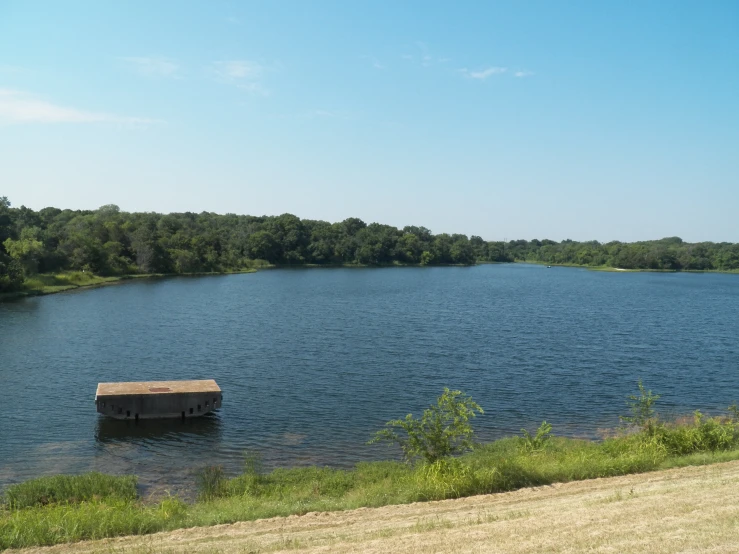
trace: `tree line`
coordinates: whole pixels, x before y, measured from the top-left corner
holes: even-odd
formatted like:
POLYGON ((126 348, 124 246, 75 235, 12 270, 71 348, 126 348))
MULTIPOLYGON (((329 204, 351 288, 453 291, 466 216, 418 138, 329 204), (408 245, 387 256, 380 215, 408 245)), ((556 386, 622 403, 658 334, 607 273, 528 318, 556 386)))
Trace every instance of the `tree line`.
POLYGON ((633 269, 698 270, 739 270, 739 243, 686 243, 677 237, 636 243, 555 241, 547 240, 485 241, 481 237, 458 234, 433 234, 428 228, 415 226, 396 227, 349 218, 337 223, 305 219, 289 214, 274 216, 257 216, 208 213, 125 213, 113 204, 94 210, 66 210, 50 207, 35 211, 24 206, 15 209, 6 197, 0 197, 0 291, 22 289, 24 278, 37 273, 83 270, 102 275, 217 272, 232 271, 253 267, 258 260, 277 265, 336 264, 376 265, 401 264, 438 265, 523 261, 590 266, 609 266, 633 269))

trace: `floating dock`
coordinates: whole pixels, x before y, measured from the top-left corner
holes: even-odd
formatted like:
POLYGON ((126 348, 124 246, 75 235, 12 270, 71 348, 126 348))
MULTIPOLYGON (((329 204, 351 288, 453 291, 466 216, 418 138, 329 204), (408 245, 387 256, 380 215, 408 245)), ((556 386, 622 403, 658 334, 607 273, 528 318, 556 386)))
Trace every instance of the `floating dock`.
POLYGON ((184 418, 200 416, 222 407, 222 391, 214 380, 205 380, 100 383, 98 383, 95 402, 98 413, 118 419, 129 419, 138 421, 139 419, 184 418))

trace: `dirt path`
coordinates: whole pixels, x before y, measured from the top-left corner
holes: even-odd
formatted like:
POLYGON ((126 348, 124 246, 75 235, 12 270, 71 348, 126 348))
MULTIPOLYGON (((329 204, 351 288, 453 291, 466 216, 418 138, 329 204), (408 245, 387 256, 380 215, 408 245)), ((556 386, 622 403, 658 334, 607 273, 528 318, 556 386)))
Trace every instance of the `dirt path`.
POLYGON ((329 513, 318 513, 203 528, 195 528, 141 537, 129 537, 22 551, 51 553, 170 552, 359 552, 388 554, 398 552, 440 553, 497 552, 611 552, 616 553, 739 552, 739 461, 646 474, 594 480, 521 490, 514 492, 454 500, 329 513))

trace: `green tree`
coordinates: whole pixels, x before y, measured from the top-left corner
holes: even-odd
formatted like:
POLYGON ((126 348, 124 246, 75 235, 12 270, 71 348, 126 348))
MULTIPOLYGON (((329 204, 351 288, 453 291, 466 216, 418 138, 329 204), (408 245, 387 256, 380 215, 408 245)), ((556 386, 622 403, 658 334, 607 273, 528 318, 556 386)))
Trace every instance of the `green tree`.
POLYGON ((141 273, 169 273, 170 267, 168 252, 164 249, 160 243, 156 227, 156 218, 146 214, 146 221, 132 234, 131 245, 132 250, 135 256, 136 265, 141 273))
POLYGON ((459 264, 471 264, 475 263, 475 255, 473 247, 470 243, 465 235, 452 235, 452 244, 449 250, 449 254, 452 263, 459 264))
POLYGON ((0 253, 4 252, 4 241, 11 237, 12 231, 12 225, 11 212, 10 208, 11 204, 7 197, 3 196, 0 196, 0 253))
POLYGON ((272 235, 276 240, 280 248, 280 261, 290 264, 296 264, 305 263, 306 251, 310 238, 301 220, 295 215, 286 213, 272 219, 265 227, 272 235))
POLYGON ((350 236, 356 235, 359 231, 367 226, 365 222, 358 218, 347 218, 340 224, 343 229, 344 233, 350 236))
POLYGON ((439 264, 446 264, 453 263, 453 259, 451 253, 452 240, 451 236, 443 232, 442 234, 436 235, 431 246, 432 263, 439 264))
POLYGON ((445 387, 443 394, 437 398, 437 403, 424 411, 420 419, 414 418, 410 413, 403 419, 387 421, 386 427, 376 433, 370 444, 385 441, 399 445, 407 462, 420 458, 431 464, 440 459, 459 454, 472 449, 474 434, 471 421, 478 413, 484 413, 482 408, 469 397, 458 390, 452 391, 445 387))
POLYGON ((17 241, 10 238, 6 239, 3 243, 6 251, 12 258, 20 263, 26 275, 37 273, 39 261, 43 253, 43 243, 38 238, 40 231, 36 226, 22 229, 21 236, 17 241))
POLYGON ((604 265, 633 269, 692 270, 739 270, 739 243, 687 243, 676 237, 633 243, 611 243, 542 240, 497 242, 485 241, 479 236, 433 234, 429 229, 419 226, 396 227, 349 218, 337 223, 301 219, 291 214, 276 216, 252 216, 208 213, 128 213, 111 204, 95 210, 65 210, 49 207, 36 211, 26 207, 14 208, 5 196, 0 199, 0 253, 8 254, 6 243, 13 249, 13 267, 22 266, 28 274, 86 267, 99 273, 220 271, 244 268, 248 259, 259 258, 275 263, 300 264, 350 263, 377 265, 398 262, 426 265, 435 264, 470 264, 479 261, 509 262, 518 260, 591 266, 604 265))
POLYGON ((405 233, 397 240, 396 247, 395 257, 401 261, 408 263, 420 263, 423 250, 422 251, 423 246, 418 236, 412 233, 405 233))
POLYGON ((21 265, 18 261, 11 258, 2 252, 0 252, 0 292, 6 292, 20 290, 23 284, 24 278, 23 270, 21 265))
POLYGON ((266 231, 258 231, 247 238, 247 249, 249 256, 253 259, 262 259, 272 263, 277 263, 280 258, 280 248, 278 242, 270 232, 266 231))

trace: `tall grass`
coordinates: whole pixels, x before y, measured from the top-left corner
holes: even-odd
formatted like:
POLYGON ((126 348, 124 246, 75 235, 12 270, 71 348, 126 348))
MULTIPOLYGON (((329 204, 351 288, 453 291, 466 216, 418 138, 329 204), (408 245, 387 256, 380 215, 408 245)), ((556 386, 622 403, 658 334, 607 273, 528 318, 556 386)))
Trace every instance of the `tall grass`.
POLYGON ((24 282, 23 286, 26 291, 33 291, 45 293, 57 292, 83 286, 95 285, 119 280, 121 277, 103 277, 95 275, 90 272, 72 271, 55 274, 38 274, 27 277, 24 282))
MULTIPOLYGON (((26 277, 24 281, 22 294, 49 294, 81 287, 97 285, 138 278, 176 276, 186 276, 224 274, 216 272, 170 274, 135 274, 111 276, 100 276, 88 271, 69 271, 55 274, 37 274, 26 277)), ((239 270, 231 271, 224 273, 252 273, 261 268, 272 267, 261 260, 249 260, 249 263, 239 270)))
POLYGON ((51 504, 71 504, 97 500, 107 501, 112 500, 130 501, 137 498, 136 484, 137 480, 135 476, 113 476, 93 472, 87 474, 75 476, 63 475, 51 476, 34 479, 9 487, 4 493, 4 503, 11 509, 18 509, 51 504))
POLYGON ((176 498, 167 498, 155 504, 148 504, 135 497, 135 481, 94 474, 72 478, 67 477, 38 479, 12 487, 5 493, 6 505, 0 512, 0 548, 33 546, 130 534, 142 534, 185 527, 209 525, 318 511, 339 510, 451 498, 513 490, 524 487, 649 471, 677 466, 739 459, 739 422, 729 418, 710 418, 697 414, 692 418, 670 423, 655 423, 644 430, 630 429, 616 437, 597 442, 556 437, 536 441, 534 437, 512 437, 477 446, 474 451, 463 456, 412 465, 393 461, 361 463, 349 471, 315 467, 263 471, 257 458, 250 456, 241 475, 230 478, 219 467, 203 468, 198 477, 200 500, 188 506, 176 498))

